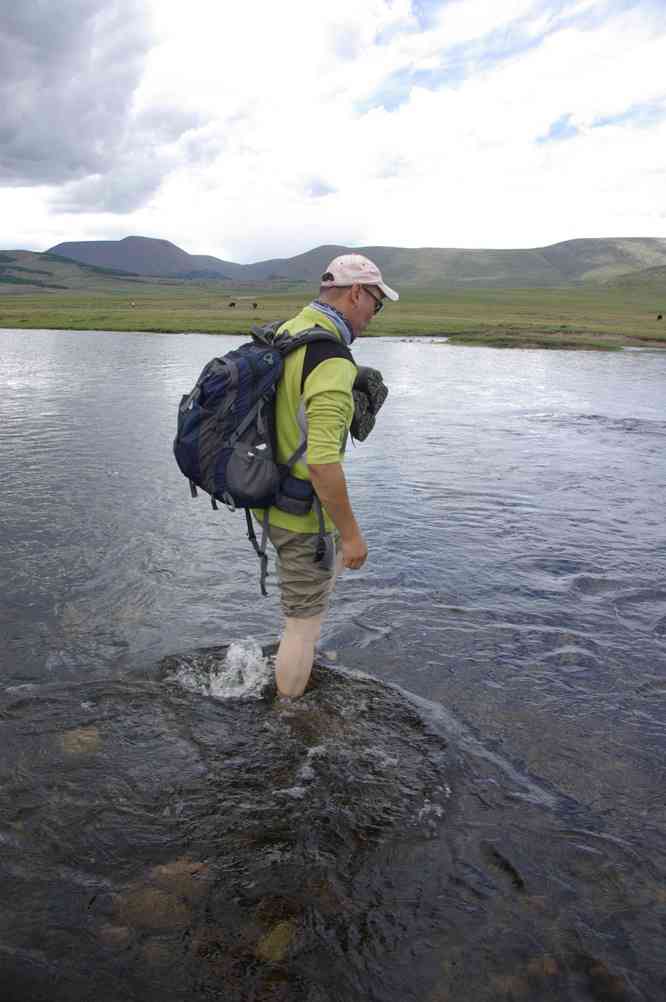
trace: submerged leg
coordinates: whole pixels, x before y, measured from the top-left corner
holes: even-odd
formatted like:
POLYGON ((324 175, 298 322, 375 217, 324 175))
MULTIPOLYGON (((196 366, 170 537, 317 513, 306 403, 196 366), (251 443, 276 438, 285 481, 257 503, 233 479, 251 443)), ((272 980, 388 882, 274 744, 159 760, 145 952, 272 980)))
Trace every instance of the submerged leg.
POLYGON ((316 615, 304 618, 286 616, 284 629, 276 657, 275 668, 278 696, 293 698, 299 698, 305 690, 311 673, 316 645, 319 639, 322 623, 328 607, 328 601, 334 589, 336 581, 343 568, 342 551, 338 550, 330 579, 326 585, 323 597, 323 608, 316 615))
POLYGON ((275 668, 276 681, 279 695, 294 698, 301 697, 306 687, 311 673, 314 657, 315 647, 319 638, 324 612, 307 619, 288 617, 285 622, 285 626, 276 657, 275 668))

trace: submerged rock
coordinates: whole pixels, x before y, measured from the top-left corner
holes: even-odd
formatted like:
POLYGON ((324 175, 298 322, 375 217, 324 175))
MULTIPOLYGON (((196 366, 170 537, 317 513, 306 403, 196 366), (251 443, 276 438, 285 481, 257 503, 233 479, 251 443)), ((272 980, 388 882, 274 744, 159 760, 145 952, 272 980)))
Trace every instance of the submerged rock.
POLYGON ((181 858, 168 863, 157 866, 150 872, 150 878, 153 883, 181 896, 189 902, 197 900, 206 894, 209 869, 205 863, 197 862, 187 858, 181 858))
POLYGON ((101 743, 101 738, 97 727, 93 726, 81 727, 68 731, 61 735, 61 742, 63 750, 67 755, 79 755, 96 753, 100 749, 101 743))
POLYGON ((296 934, 296 924, 292 921, 282 921, 272 928, 258 943, 255 952, 258 959, 269 962, 278 963, 284 958, 296 934))
POLYGON ((191 922, 191 911, 187 904, 175 895, 155 888, 138 886, 134 886, 115 898, 115 913, 118 921, 135 928, 156 929, 181 929, 189 926, 191 922))
MULTIPOLYGON (((319 662, 304 698, 290 704, 275 702, 270 653, 250 644, 228 659, 225 647, 164 660, 158 678, 97 681, 75 694, 54 685, 26 701, 22 693, 6 695, 0 707, 7 742, 0 746, 0 774, 5 790, 0 877, 6 890, 0 975, 17 988, 10 1002, 116 1001, 120 997, 148 1002, 243 1002, 247 999, 297 1002, 413 1002, 527 997, 546 990, 580 1002, 590 993, 632 999, 612 952, 600 954, 611 914, 618 925, 618 950, 638 951, 640 932, 630 900, 655 900, 655 881, 646 882, 639 862, 599 836, 589 816, 576 820, 578 808, 505 760, 443 709, 368 676, 319 662), (68 768, 45 772, 44 732, 70 736, 68 768), (24 958, 39 943, 39 963, 24 958)), ((662 958, 654 956, 634 978, 654 979, 662 958)))

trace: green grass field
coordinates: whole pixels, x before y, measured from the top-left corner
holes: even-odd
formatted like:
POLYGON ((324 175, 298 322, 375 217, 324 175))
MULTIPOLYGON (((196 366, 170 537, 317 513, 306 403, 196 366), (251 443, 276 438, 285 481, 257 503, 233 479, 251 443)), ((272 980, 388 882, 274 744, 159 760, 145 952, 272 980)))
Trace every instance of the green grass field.
MULTIPOLYGON (((666 313, 666 295, 654 287, 627 289, 600 286, 584 288, 420 292, 407 288, 398 304, 388 304, 383 313, 370 324, 368 336, 422 336, 445 335, 460 343, 494 345, 500 347, 561 347, 611 349, 631 344, 666 346, 666 320, 656 320, 658 313, 666 313)), ((48 329, 245 334, 252 324, 291 317, 308 298, 310 291, 302 284, 287 290, 249 289, 230 290, 215 283, 164 282, 152 284, 146 281, 112 291, 4 290, 0 296, 0 328, 48 329), (237 307, 227 305, 232 297, 237 307)))

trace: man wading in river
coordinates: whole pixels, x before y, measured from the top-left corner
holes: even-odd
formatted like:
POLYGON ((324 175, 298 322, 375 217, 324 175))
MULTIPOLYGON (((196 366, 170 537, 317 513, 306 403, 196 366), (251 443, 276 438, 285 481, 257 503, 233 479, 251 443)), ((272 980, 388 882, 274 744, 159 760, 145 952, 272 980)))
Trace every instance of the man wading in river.
POLYGON ((368 548, 350 505, 342 463, 345 445, 354 412, 352 389, 357 373, 348 347, 384 305, 384 299, 398 300, 398 293, 385 284, 376 265, 361 254, 346 254, 334 259, 322 277, 319 296, 280 329, 294 335, 317 325, 336 335, 339 343, 318 340, 288 354, 276 397, 277 460, 284 464, 304 445, 302 456, 291 469, 296 480, 309 482, 322 505, 325 533, 323 558, 315 559, 321 531, 316 506, 302 515, 284 511, 289 504, 269 508, 268 535, 276 550, 282 609, 286 620, 274 667, 279 696, 293 699, 302 695, 309 679, 323 619, 337 574, 344 568, 359 570, 367 560, 368 548))

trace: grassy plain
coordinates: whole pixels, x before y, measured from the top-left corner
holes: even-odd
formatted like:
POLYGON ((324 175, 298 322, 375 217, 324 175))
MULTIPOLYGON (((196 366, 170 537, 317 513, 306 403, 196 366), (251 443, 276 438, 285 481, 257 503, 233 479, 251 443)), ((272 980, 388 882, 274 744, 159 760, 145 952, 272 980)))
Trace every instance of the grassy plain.
MULTIPOLYGON (((445 335, 455 342, 513 347, 595 348, 605 350, 631 345, 666 346, 666 320, 657 320, 658 313, 666 314, 666 293, 658 286, 627 288, 598 286, 555 289, 419 291, 405 288, 399 303, 389 305, 372 323, 367 333, 372 336, 397 336, 408 337, 445 335)), ((144 281, 111 290, 4 290, 0 298, 0 328, 48 329, 245 334, 252 324, 291 317, 313 294, 305 283, 281 289, 234 289, 218 282, 144 281)))

